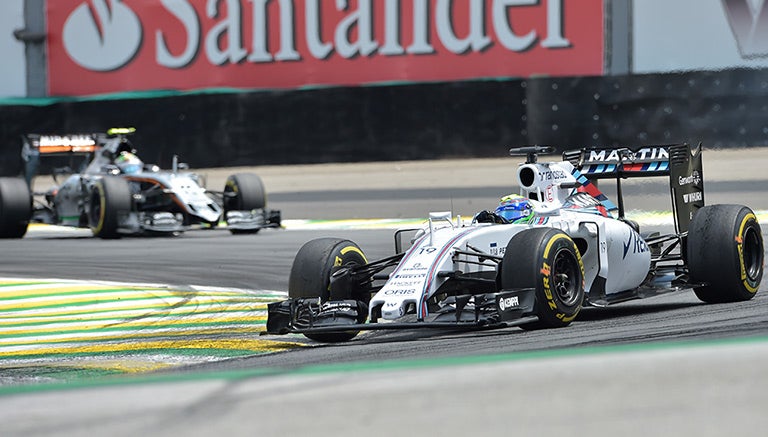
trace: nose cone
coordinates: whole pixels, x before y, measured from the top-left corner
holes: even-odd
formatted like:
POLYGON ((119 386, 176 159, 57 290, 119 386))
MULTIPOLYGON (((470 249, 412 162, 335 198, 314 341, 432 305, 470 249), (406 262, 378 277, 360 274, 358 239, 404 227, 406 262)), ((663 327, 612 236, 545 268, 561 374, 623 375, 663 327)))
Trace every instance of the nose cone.
POLYGON ((403 316, 405 313, 405 303, 401 300, 393 300, 388 299, 384 303, 381 310, 382 318, 389 320, 393 320, 403 316))
POLYGON ((212 210, 213 209, 204 209, 200 211, 198 211, 198 216, 199 214, 200 218, 207 222, 218 222, 220 218, 220 212, 212 210))

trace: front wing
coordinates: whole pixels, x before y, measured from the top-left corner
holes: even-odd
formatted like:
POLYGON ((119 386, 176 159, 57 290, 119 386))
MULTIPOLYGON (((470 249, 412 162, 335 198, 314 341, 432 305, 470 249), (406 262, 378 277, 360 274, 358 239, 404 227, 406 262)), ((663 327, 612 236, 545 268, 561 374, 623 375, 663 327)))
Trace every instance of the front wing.
POLYGON ((320 303, 318 298, 294 298, 269 304, 266 334, 277 334, 300 333, 304 334, 374 330, 432 329, 441 328, 453 330, 460 329, 490 329, 516 326, 537 321, 534 310, 535 296, 533 287, 475 295, 460 295, 450 298, 439 308, 420 321, 413 315, 407 314, 393 322, 379 322, 374 314, 366 324, 369 315, 367 306, 364 302, 352 300, 331 301, 320 303))

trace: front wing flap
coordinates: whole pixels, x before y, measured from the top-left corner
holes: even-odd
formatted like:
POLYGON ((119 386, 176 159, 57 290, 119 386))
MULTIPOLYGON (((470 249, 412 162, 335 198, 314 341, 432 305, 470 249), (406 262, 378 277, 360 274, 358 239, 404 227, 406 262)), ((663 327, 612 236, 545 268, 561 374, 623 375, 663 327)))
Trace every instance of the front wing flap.
POLYGON ((259 209, 251 211, 226 211, 225 220, 229 229, 244 230, 251 230, 265 228, 273 228, 281 226, 281 212, 278 210, 259 209))

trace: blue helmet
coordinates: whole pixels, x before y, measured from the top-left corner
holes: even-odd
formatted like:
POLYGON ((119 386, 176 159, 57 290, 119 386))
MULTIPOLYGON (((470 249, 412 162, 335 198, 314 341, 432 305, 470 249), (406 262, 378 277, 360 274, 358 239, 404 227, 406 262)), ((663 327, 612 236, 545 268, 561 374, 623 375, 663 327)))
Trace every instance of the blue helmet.
POLYGON ((495 213, 510 222, 521 223, 527 222, 533 217, 532 204, 528 199, 520 195, 512 194, 502 198, 498 207, 496 208, 495 213))

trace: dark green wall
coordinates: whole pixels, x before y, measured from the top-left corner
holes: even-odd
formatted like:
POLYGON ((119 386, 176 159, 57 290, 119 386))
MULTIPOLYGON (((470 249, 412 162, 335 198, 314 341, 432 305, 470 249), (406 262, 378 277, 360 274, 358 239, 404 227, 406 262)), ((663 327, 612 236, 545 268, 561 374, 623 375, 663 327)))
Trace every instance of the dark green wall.
POLYGON ((9 104, 0 106, 0 150, 2 175, 19 173, 20 135, 27 132, 44 133, 102 132, 113 126, 133 126, 138 129, 133 139, 145 161, 169 166, 174 153, 194 168, 249 165, 505 156, 509 147, 530 144, 548 144, 565 148, 596 146, 703 141, 705 147, 735 147, 768 146, 768 75, 765 70, 737 70, 729 71, 634 76, 563 78, 400 85, 284 91, 181 94, 159 97, 55 101, 37 105, 9 104))

